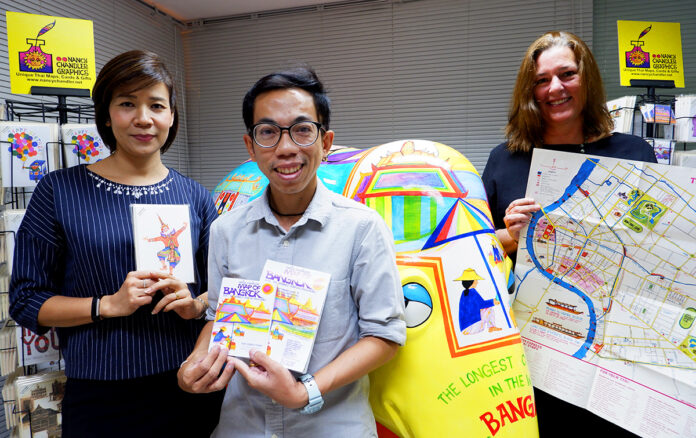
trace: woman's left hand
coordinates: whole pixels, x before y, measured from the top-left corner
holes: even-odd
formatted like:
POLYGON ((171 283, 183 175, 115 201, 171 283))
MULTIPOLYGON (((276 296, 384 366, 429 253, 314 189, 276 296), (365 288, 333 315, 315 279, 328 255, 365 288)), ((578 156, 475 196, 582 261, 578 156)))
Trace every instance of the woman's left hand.
POLYGON ((506 209, 504 218, 503 219, 510 237, 517 243, 519 240, 519 234, 522 228, 523 228, 529 223, 533 213, 537 212, 541 209, 541 205, 531 198, 520 198, 512 201, 506 209))
POLYGON ((168 276, 160 280, 153 284, 147 289, 146 293, 153 293, 158 290, 162 291, 164 295, 153 309, 152 314, 158 313, 162 311, 166 312, 174 310, 182 319, 191 319, 198 318, 205 310, 204 305, 193 297, 186 283, 169 274, 168 276))

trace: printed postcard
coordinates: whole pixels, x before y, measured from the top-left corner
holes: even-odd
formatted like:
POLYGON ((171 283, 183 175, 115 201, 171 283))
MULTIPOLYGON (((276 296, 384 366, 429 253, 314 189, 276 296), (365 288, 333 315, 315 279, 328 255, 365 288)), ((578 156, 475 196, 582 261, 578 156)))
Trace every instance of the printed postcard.
POLYGON ((187 283, 195 283, 192 240, 190 228, 189 205, 137 204, 131 205, 133 223, 136 264, 137 270, 166 272, 187 283))
POLYGON ((15 381, 16 395, 19 407, 19 427, 20 437, 25 438, 44 436, 49 437, 60 436, 62 420, 61 407, 64 396, 66 377, 63 371, 26 376, 20 376, 15 381))
POLYGON ((59 163, 55 162, 55 157, 48 154, 47 150, 49 145, 55 146, 58 141, 58 123, 41 123, 6 121, 1 121, 0 126, 0 156, 2 167, 2 173, 3 187, 35 187, 41 178, 49 172, 58 168, 59 163))
POLYGON ((110 149, 104 143, 99 135, 97 128, 95 124, 63 124, 61 128, 65 160, 64 167, 72 167, 81 164, 92 164, 110 156, 110 149))

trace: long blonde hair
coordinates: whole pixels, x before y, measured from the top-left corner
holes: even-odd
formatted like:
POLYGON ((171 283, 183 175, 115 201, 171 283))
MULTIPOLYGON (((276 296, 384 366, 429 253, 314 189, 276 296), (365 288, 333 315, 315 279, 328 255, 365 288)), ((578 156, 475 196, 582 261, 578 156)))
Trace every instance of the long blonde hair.
POLYGON ((581 39, 572 33, 560 31, 550 31, 538 38, 529 46, 521 63, 511 101, 505 133, 510 152, 530 152, 534 146, 543 144, 543 135, 545 130, 544 121, 537 103, 534 98, 534 89, 536 78, 536 61, 541 53, 552 47, 569 47, 575 56, 582 85, 585 95, 585 105, 583 111, 583 134, 585 138, 595 138, 609 135, 613 127, 613 121, 606 107, 606 97, 599 69, 591 51, 581 39))

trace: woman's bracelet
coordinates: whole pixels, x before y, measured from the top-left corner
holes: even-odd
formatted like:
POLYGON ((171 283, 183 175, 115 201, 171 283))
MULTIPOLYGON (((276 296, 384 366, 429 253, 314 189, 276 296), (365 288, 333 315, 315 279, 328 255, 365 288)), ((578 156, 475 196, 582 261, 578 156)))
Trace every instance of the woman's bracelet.
POLYGON ((103 319, 103 318, 100 314, 100 305, 101 297, 96 297, 95 295, 92 299, 91 308, 91 317, 92 321, 96 323, 103 319))
POLYGON ((200 297, 196 297, 195 300, 198 301, 203 304, 203 309, 202 313, 195 319, 201 320, 199 319, 204 319, 207 313, 208 303, 200 297))

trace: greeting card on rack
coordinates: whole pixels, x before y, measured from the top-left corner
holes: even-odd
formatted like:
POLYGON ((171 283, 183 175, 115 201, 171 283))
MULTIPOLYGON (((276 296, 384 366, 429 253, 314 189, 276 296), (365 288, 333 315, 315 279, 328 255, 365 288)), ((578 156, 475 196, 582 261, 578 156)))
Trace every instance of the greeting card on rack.
POLYGON ((674 149, 674 142, 668 139, 656 139, 645 139, 650 143, 652 143, 656 158, 658 163, 663 164, 672 164, 672 156, 674 149))
MULTIPOLYGON (((7 429, 11 430, 18 425, 18 412, 16 400, 15 382, 17 378, 22 373, 16 369, 6 377, 5 383, 2 389, 2 394, 4 405, 5 420, 7 429)), ((16 436, 14 434, 10 436, 16 436)))
POLYGON ((675 124, 676 122, 674 111, 671 108, 671 104, 663 104, 647 103, 649 104, 640 105, 640 110, 643 117, 643 122, 647 123, 670 124, 675 124))
POLYGON ((675 110, 676 124, 677 124, 675 136, 677 141, 690 142, 696 142, 696 95, 681 95, 676 97, 675 110))
POLYGON ((15 236, 20 226, 26 211, 25 209, 8 209, 2 212, 2 216, 4 225, 4 249, 5 251, 3 255, 8 267, 8 273, 12 273, 13 263, 13 257, 15 245, 15 236))
POLYGON ((189 226, 190 222, 189 205, 137 204, 132 204, 131 208, 133 224, 136 262, 136 269, 141 270, 166 272, 187 283, 195 283, 193 252, 191 233, 189 226))
POLYGON ((81 164, 91 164, 101 160, 107 157, 111 154, 109 149, 103 142, 99 134, 95 124, 65 124, 61 126, 62 137, 66 160, 63 167, 72 167, 81 164))
POLYGON ((263 351, 267 348, 268 336, 275 297, 275 287, 270 284, 261 285, 258 281, 233 278, 222 278, 216 313, 209 347, 219 344, 229 349, 229 355, 245 358, 249 358, 249 350, 253 349, 263 351))
POLYGON ((44 436, 49 437, 60 436, 62 420, 61 407, 64 396, 66 377, 63 371, 59 371, 26 376, 19 376, 15 381, 16 398, 20 413, 19 426, 20 437, 25 438, 44 436))
POLYGON ((9 324, 1 329, 0 330, 0 375, 8 375, 17 369, 18 365, 17 358, 16 326, 12 326, 9 324))
POLYGON ((60 352, 57 334, 54 327, 43 335, 39 335, 28 329, 20 326, 16 326, 16 334, 18 355, 17 360, 20 366, 27 366, 42 363, 53 364, 57 364, 60 359, 60 352))
POLYGON ((636 102, 636 96, 625 96, 608 101, 606 104, 614 122, 614 128, 611 132, 631 133, 633 125, 634 115, 634 109, 636 102))
POLYGON ((56 145, 58 141, 58 124, 52 123, 39 123, 2 121, 0 125, 0 156, 2 168, 3 187, 34 187, 42 177, 52 170, 56 169, 58 165, 54 157, 47 153, 48 144, 56 145))
POLYGON ((276 293, 272 316, 267 352, 271 358, 281 363, 288 369, 302 373, 306 372, 323 309, 330 280, 330 274, 301 267, 273 261, 267 260, 260 279, 263 288, 275 285, 276 293))
POLYGON ((4 321, 10 317, 9 312, 9 292, 10 274, 0 273, 0 320, 4 321))

